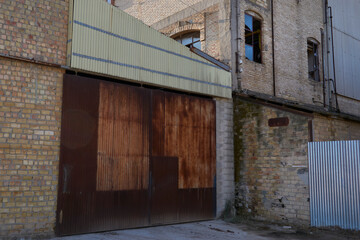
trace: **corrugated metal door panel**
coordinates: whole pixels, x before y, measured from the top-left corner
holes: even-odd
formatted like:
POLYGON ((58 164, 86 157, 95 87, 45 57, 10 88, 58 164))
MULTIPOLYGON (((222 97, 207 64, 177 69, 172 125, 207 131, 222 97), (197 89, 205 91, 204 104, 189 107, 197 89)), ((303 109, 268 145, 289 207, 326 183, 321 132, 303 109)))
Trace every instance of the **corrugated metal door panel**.
POLYGON ((166 156, 165 151, 165 97, 165 93, 161 91, 156 90, 152 90, 152 124, 151 139, 150 143, 151 147, 151 152, 152 156, 156 157, 157 156, 166 156))
POLYGON ((152 225, 175 223, 179 221, 178 187, 178 159, 175 157, 152 157, 151 160, 151 214, 150 221, 152 225))
POLYGON ((135 87, 80 77, 66 75, 64 80, 63 129, 60 168, 60 182, 56 229, 57 234, 64 235, 145 226, 149 225, 210 219, 214 217, 215 209, 215 106, 212 100, 135 87), (153 162, 148 161, 153 154, 153 162))
POLYGON ((113 84, 108 84, 92 79, 65 75, 64 82, 62 132, 59 186, 59 197, 57 213, 56 231, 57 235, 65 235, 143 226, 148 226, 149 201, 148 184, 148 174, 149 148, 148 144, 150 97, 149 92, 138 88, 113 84), (102 102, 99 105, 99 98, 102 102))
POLYGON ((110 83, 100 83, 100 107, 99 132, 97 188, 98 191, 105 191, 136 190, 147 189, 148 185, 148 174, 149 156, 148 135, 149 131, 148 126, 148 107, 144 100, 147 94, 142 90, 136 88, 110 83))
POLYGON ((179 222, 209 219, 214 217, 216 205, 215 192, 215 153, 215 103, 211 100, 170 93, 163 93, 159 91, 153 91, 152 102, 152 117, 153 121, 152 134, 152 154, 157 155, 164 154, 164 156, 177 156, 179 164, 178 175, 178 195, 179 222))
POLYGON ((86 203, 91 194, 95 191, 96 183, 96 162, 97 134, 98 104, 99 99, 98 90, 99 82, 96 80, 76 77, 65 74, 63 88, 63 100, 61 138, 60 160, 59 173, 59 181, 57 217, 57 232, 61 233, 68 230, 71 232, 76 230, 76 224, 85 225, 86 219, 91 213, 92 209, 86 203), (70 200, 76 199, 75 202, 70 200), (78 213, 83 212, 83 214, 78 213))

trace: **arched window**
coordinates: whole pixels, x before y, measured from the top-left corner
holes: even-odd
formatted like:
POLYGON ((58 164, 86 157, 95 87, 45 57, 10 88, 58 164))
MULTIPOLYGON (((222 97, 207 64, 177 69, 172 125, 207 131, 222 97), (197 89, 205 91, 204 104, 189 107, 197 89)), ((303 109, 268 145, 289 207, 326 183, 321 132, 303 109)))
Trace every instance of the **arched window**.
POLYGON ((262 62, 261 45, 262 47, 261 38, 261 20, 253 16, 253 14, 245 13, 245 55, 247 59, 256 62, 260 63, 262 62))
POLYGON ((200 33, 199 31, 195 31, 193 32, 189 32, 178 35, 175 38, 174 36, 174 40, 175 40, 188 47, 193 47, 197 48, 201 50, 200 33))

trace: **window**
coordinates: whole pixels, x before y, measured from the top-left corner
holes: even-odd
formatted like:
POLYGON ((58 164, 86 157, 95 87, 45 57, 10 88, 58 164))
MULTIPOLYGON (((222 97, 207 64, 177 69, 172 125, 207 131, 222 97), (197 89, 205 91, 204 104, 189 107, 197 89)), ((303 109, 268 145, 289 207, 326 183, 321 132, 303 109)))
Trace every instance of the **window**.
POLYGON ((315 80, 316 81, 320 81, 319 66, 318 49, 318 45, 317 41, 312 39, 308 39, 307 44, 308 64, 308 73, 309 79, 315 80))
POLYGON ((180 43, 188 47, 193 47, 197 48, 201 50, 200 33, 199 31, 195 31, 197 32, 192 32, 179 35, 177 37, 173 38, 180 43))
POLYGON ((245 14, 245 54, 246 58, 250 60, 255 62, 260 63, 262 62, 261 55, 261 21, 254 17, 248 14, 245 14))
POLYGON ((114 5, 114 0, 107 0, 108 3, 112 5, 114 5))

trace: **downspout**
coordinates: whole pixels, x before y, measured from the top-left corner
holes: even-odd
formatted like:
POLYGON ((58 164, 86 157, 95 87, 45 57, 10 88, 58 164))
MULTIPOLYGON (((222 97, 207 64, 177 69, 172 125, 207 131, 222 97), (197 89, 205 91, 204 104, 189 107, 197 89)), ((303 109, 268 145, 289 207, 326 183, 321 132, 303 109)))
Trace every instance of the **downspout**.
POLYGON ((330 63, 329 56, 330 52, 329 45, 330 38, 329 37, 329 33, 328 14, 328 0, 325 0, 325 10, 324 8, 325 16, 326 35, 326 49, 327 53, 326 57, 327 65, 327 78, 326 80, 328 81, 327 86, 327 92, 328 106, 328 110, 330 111, 332 106, 331 93, 330 76, 330 63))
POLYGON ((275 44, 274 27, 274 0, 271 0, 271 19, 272 37, 272 57, 273 65, 272 63, 273 71, 273 94, 275 98, 276 96, 276 81, 275 64, 275 44))
POLYGON ((243 64, 242 63, 241 54, 240 55, 242 48, 241 43, 241 33, 240 28, 241 18, 241 14, 239 0, 236 0, 236 11, 237 33, 237 37, 236 41, 237 45, 237 56, 238 66, 237 77, 239 86, 238 86, 240 91, 242 89, 241 82, 238 81, 242 79, 241 78, 242 68, 239 66, 243 64))
POLYGON ((235 0, 236 6, 236 24, 237 28, 236 32, 237 32, 236 42, 237 50, 236 54, 237 64, 237 78, 238 90, 242 90, 241 81, 241 77, 242 69, 240 66, 242 63, 241 54, 241 33, 240 28, 241 16, 239 0, 235 0), (240 79, 240 83, 239 81, 240 79))
POLYGON ((231 57, 232 67, 231 65, 232 71, 231 69, 232 81, 232 87, 233 91, 238 91, 239 89, 238 77, 239 67, 239 63, 238 59, 239 59, 238 55, 239 50, 238 45, 238 26, 237 11, 238 13, 237 6, 237 0, 231 0, 231 46, 232 50, 231 57))
POLYGON ((322 71, 323 87, 323 105, 325 109, 326 105, 326 99, 325 101, 326 96, 326 92, 325 75, 325 71, 324 50, 325 49, 324 46, 325 41, 324 40, 324 31, 325 30, 321 29, 321 38, 322 60, 322 71))
POLYGON ((333 82, 334 92, 336 104, 336 110, 339 111, 339 108, 337 96, 336 79, 336 73, 335 58, 334 45, 333 28, 333 19, 332 8, 331 6, 327 7, 330 9, 330 21, 331 33, 332 51, 333 70, 333 82))

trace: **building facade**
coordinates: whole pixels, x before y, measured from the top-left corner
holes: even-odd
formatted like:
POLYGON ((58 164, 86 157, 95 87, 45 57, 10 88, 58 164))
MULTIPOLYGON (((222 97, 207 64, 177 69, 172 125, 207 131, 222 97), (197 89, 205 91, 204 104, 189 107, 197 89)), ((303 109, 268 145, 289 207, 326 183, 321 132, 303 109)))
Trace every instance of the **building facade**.
POLYGON ((229 72, 191 51, 182 45, 147 27, 139 21, 101 0, 71 0, 65 1, 9 1, 0 3, 0 22, 1 26, 0 55, 1 106, 0 111, 0 238, 33 237, 48 237, 56 234, 60 235, 208 219, 219 216, 234 194, 232 137, 231 77, 229 72), (161 184, 164 179, 168 184, 161 184))
MULTIPOLYGON (((223 212, 236 210, 238 215, 291 224, 308 226, 310 222, 307 143, 311 141, 350 140, 360 138, 358 82, 359 37, 353 22, 344 17, 349 12, 349 19, 358 19, 359 4, 354 0, 347 6, 336 1, 280 0, 133 0, 126 1, 78 0, 28 1, 16 0, 0 2, 0 130, 0 237, 53 236, 56 230, 63 234, 109 230, 102 227, 112 212, 107 212, 103 222, 93 222, 84 228, 78 227, 77 223, 95 216, 101 205, 114 204, 106 201, 97 204, 90 201, 98 196, 82 192, 107 192, 115 190, 145 190, 152 157, 170 156, 172 171, 180 174, 171 191, 187 190, 189 196, 202 196, 217 206, 194 204, 194 209, 167 205, 183 214, 175 222, 200 219, 190 214, 204 211, 208 218, 220 216, 223 212), (133 123, 137 138, 149 139, 141 144, 145 152, 149 143, 153 153, 133 152, 131 157, 142 156, 128 169, 132 174, 118 175, 113 169, 121 168, 123 163, 111 165, 122 153, 107 143, 106 139, 116 140, 111 133, 117 130, 127 136, 125 131, 119 131, 122 122, 133 123), (173 119, 166 125, 160 116, 153 121, 143 116, 151 112, 155 116, 162 108, 140 108, 157 100, 159 106, 166 105, 164 99, 176 99, 178 109, 187 125, 178 122, 176 112, 169 113, 173 119), (176 147, 189 142, 172 133, 181 128, 186 133, 191 128, 211 130, 201 137, 186 135, 189 139, 206 139, 206 134, 212 139, 204 148, 176 147), (184 47, 175 42, 197 48, 231 67, 232 85, 228 73, 184 47), (125 115, 109 110, 122 101, 144 115, 125 115), (146 135, 146 129, 156 132, 156 128, 169 130, 159 134, 174 138, 162 144, 161 140, 146 135), (114 7, 120 8, 174 40, 170 40, 124 14, 114 7), (96 147, 85 144, 89 129, 96 133, 105 132, 92 140, 96 147), (200 102, 209 104, 208 115, 198 115, 200 102), (123 99, 110 89, 116 89, 138 97, 123 99), (85 161, 71 165, 71 157, 66 157, 68 153, 85 161), (86 204, 74 205, 71 197, 78 197, 86 204), (89 115, 95 119, 97 132, 91 124, 76 124, 80 122, 91 123, 89 115), (93 168, 86 168, 85 155, 90 157, 93 168), (81 177, 71 182, 71 171, 81 177), (78 220, 65 212, 77 211, 78 220), (198 117, 197 121, 190 121, 189 112, 198 117), (86 185, 98 190, 80 190, 86 185), (163 149, 152 142, 172 148, 163 149), (203 121, 211 127, 200 127, 203 121), (203 174, 209 178, 193 177, 203 174), (142 104, 137 103, 134 99, 142 99, 142 104), (73 195, 72 189, 81 189, 73 195), (107 175, 120 181, 109 180, 107 175), (86 211, 94 206, 95 212, 86 211), (118 22, 127 23, 125 28, 118 22), (91 173, 91 182, 86 178, 91 173), (74 110, 74 102, 79 104, 74 110)), ((118 228, 151 225, 145 213, 142 224, 126 222, 118 228)), ((163 221, 160 208, 154 222, 163 221)), ((139 212, 126 215, 134 220, 139 212)), ((112 194, 109 199, 119 199, 112 194)), ((162 163, 160 157, 155 163, 162 163)))
POLYGON ((182 1, 128 1, 127 5, 122 1, 115 1, 114 4, 168 36, 173 38, 190 33, 199 33, 202 50, 231 66, 233 83, 233 108, 235 191, 234 204, 237 214, 249 216, 260 219, 308 226, 310 222, 307 143, 314 141, 354 140, 359 138, 359 101, 354 91, 358 85, 358 70, 354 68, 359 58, 359 38, 353 25, 358 18, 353 13, 360 5, 354 1, 339 5, 339 1, 326 1, 294 0, 288 1, 270 0, 182 1), (173 7, 169 12, 164 11, 168 5, 173 7), (149 7, 153 4, 158 4, 156 9, 149 7), (351 55, 347 47, 354 50, 351 55), (349 17, 344 16, 345 12, 349 12, 349 17))

